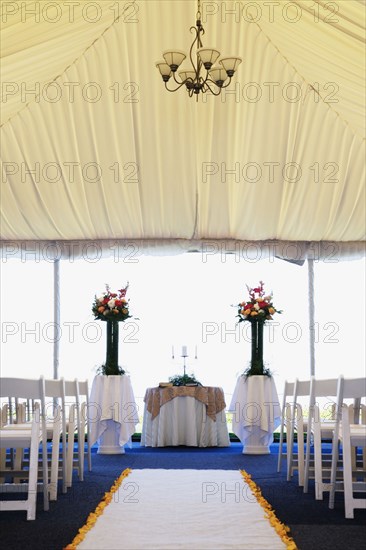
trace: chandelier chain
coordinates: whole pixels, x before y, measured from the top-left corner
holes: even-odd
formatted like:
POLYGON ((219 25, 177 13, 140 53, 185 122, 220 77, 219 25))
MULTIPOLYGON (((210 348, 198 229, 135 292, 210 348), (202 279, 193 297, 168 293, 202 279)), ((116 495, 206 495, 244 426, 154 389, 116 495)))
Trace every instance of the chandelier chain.
POLYGON ((196 18, 197 20, 201 20, 201 0, 198 0, 197 3, 197 11, 196 18))

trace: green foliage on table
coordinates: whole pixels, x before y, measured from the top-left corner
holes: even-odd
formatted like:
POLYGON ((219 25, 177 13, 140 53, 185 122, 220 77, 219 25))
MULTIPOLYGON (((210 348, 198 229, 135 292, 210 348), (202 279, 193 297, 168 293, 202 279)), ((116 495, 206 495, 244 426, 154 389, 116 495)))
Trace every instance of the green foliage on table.
POLYGON ((250 364, 244 372, 243 374, 245 377, 257 375, 262 375, 270 377, 272 376, 271 370, 267 367, 265 367, 262 360, 251 360, 250 364))
POLYGON ((202 386, 202 384, 195 378, 194 374, 189 375, 185 374, 183 375, 175 375, 169 378, 169 382, 170 382, 175 386, 184 386, 188 384, 196 384, 200 386, 202 386))
POLYGON ((124 375, 126 372, 123 368, 117 365, 113 364, 104 364, 100 366, 99 366, 96 372, 97 372, 98 375, 107 375, 105 376, 114 375, 124 375))

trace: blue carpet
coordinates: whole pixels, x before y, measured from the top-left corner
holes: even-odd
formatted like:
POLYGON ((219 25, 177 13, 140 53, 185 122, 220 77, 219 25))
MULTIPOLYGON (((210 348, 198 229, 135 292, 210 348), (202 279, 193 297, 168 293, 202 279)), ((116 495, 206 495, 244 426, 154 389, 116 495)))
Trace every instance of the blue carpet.
MULTIPOLYGON (((314 485, 311 481, 308 494, 303 494, 302 488, 298 487, 296 474, 291 482, 286 482, 285 460, 281 473, 277 473, 278 444, 272 444, 270 455, 243 455, 241 443, 233 443, 227 448, 209 448, 179 447, 149 448, 141 447, 139 443, 133 443, 124 455, 98 455, 94 446, 92 454, 93 470, 85 473, 85 480, 81 483, 75 475, 72 488, 64 495, 60 493, 57 502, 50 503, 50 511, 44 513, 40 494, 37 509, 37 519, 33 522, 26 522, 25 512, 3 512, 0 516, 2 547, 13 550, 60 550, 72 541, 78 530, 84 523, 89 513, 93 511, 104 495, 125 468, 210 469, 244 469, 249 473, 261 489, 263 495, 273 507, 278 518, 291 528, 291 533, 300 550, 358 550, 364 547, 366 518, 366 512, 362 510, 355 510, 355 520, 345 520, 342 494, 337 497, 335 510, 329 510, 327 498, 323 501, 314 501, 314 485)), ((227 517, 228 529, 230 529, 230 518, 227 517)))

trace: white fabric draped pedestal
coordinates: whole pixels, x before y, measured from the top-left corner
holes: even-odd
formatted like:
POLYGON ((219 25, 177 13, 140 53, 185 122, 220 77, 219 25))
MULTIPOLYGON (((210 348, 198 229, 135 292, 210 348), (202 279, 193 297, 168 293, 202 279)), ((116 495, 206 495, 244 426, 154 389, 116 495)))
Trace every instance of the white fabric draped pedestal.
POLYGON ((237 381, 229 409, 233 413, 232 428, 233 432, 240 440, 243 444, 243 454, 270 454, 269 446, 273 441, 273 432, 280 424, 281 418, 281 413, 279 401, 275 383, 272 377, 262 376, 240 376, 237 381))
POLYGON ((89 411, 88 413, 90 424, 90 433, 91 445, 98 441, 99 446, 98 451, 99 454, 119 454, 124 453, 124 445, 130 441, 132 436, 139 421, 138 416, 138 412, 130 379, 127 375, 113 375, 111 376, 96 376, 93 381, 90 397, 89 411))
MULTIPOLYGON (((223 447, 229 446, 230 443, 226 420, 225 409, 223 409, 212 418, 207 415, 207 409, 206 404, 192 396, 177 396, 167 402, 161 406, 158 414, 154 418, 145 402, 145 406, 141 439, 141 445, 151 447, 176 446, 182 445, 200 447, 208 447, 212 446, 223 447)), ((146 392, 158 390, 154 388, 149 388, 146 392)))

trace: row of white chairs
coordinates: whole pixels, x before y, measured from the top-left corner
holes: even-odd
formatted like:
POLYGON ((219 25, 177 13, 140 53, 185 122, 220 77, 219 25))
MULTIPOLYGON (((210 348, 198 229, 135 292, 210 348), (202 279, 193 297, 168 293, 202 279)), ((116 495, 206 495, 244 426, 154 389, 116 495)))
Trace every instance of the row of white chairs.
POLYGON ((282 461, 286 456, 287 464, 287 479, 291 480, 296 471, 298 475, 298 482, 304 492, 308 492, 310 478, 315 480, 315 499, 322 500, 325 492, 329 492, 329 507, 334 508, 335 492, 340 491, 344 494, 345 508, 345 518, 354 518, 354 508, 366 508, 366 500, 354 497, 356 492, 364 492, 366 488, 366 406, 362 401, 366 396, 366 377, 351 379, 339 376, 338 378, 322 380, 312 376, 309 380, 297 380, 285 383, 282 405, 282 416, 278 462, 278 471, 281 471, 282 461), (331 441, 331 453, 323 453, 322 442, 331 441), (300 402, 301 398, 308 403, 304 407, 300 402), (286 432, 286 452, 284 445, 284 436, 286 432), (357 453, 357 449, 362 449, 362 454, 357 453), (323 399, 323 407, 318 403, 323 399), (295 445, 295 434, 298 438, 295 445))
POLYGON ((2 399, 0 435, 0 492, 27 492, 26 500, 1 500, 0 510, 27 510, 27 519, 32 520, 36 518, 36 500, 37 488, 43 491, 44 510, 49 510, 49 501, 57 500, 58 480, 62 480, 62 492, 66 494, 67 488, 72 486, 73 471, 77 471, 80 480, 84 480, 85 441, 87 445, 88 467, 91 471, 91 450, 89 440, 89 427, 88 416, 89 396, 88 381, 46 379, 42 376, 38 379, 0 378, 0 398, 2 399), (51 446, 51 453, 48 457, 48 441, 51 446))

